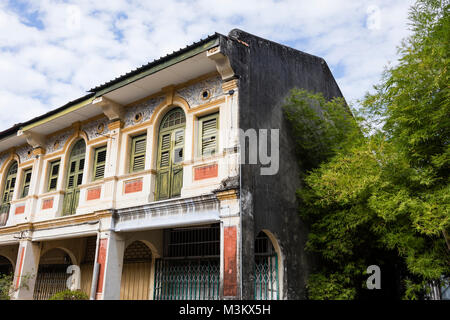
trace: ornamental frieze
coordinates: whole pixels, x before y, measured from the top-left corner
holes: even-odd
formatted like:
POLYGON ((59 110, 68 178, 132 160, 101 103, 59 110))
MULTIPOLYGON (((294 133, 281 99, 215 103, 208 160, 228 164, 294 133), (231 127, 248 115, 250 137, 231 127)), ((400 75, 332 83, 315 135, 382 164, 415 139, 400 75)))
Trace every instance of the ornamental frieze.
POLYGON ((107 124, 108 124, 108 121, 106 117, 103 117, 103 118, 95 120, 81 126, 81 130, 83 130, 86 134, 88 138, 88 140, 90 140, 106 135, 109 131, 107 124))
POLYGON ((45 147, 47 155, 48 154, 58 151, 62 149, 67 141, 74 132, 72 128, 60 134, 53 136, 48 139, 45 147))
POLYGON ((163 102, 165 98, 163 95, 159 97, 153 98, 140 103, 134 106, 127 108, 125 114, 124 127, 130 126, 144 122, 150 119, 156 107, 163 102))
POLYGON ((176 91, 176 94, 186 100, 191 108, 195 108, 196 106, 204 104, 212 101, 219 97, 223 94, 222 87, 222 82, 221 77, 217 76, 196 83, 176 91))

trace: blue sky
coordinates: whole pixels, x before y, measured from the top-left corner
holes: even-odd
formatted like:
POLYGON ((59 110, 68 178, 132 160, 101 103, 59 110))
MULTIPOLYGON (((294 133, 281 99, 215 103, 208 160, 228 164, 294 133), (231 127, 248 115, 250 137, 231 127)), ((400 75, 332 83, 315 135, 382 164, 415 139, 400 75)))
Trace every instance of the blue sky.
POLYGON ((60 1, 52 0, 0 0, 0 132, 15 124, 28 120, 86 94, 87 90, 218 31, 226 35, 231 29, 238 28, 254 34, 324 58, 330 67, 347 101, 351 102, 360 98, 377 83, 385 66, 396 61, 396 49, 402 38, 408 36, 407 13, 414 0, 314 0, 227 0, 157 1, 111 0, 107 1, 73 0, 60 1))

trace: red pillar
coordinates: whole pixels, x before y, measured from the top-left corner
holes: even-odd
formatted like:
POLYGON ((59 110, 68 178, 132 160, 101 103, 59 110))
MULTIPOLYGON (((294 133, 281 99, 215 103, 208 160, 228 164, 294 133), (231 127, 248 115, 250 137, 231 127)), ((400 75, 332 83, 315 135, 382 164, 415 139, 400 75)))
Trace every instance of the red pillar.
POLYGON ((237 297, 237 231, 235 226, 230 227, 224 227, 224 267, 223 290, 223 295, 226 297, 237 297))
POLYGON ((100 265, 99 269, 98 280, 97 288, 96 297, 97 300, 101 299, 103 291, 104 283, 104 278, 105 268, 106 258, 108 239, 100 239, 98 254, 97 261, 100 265))

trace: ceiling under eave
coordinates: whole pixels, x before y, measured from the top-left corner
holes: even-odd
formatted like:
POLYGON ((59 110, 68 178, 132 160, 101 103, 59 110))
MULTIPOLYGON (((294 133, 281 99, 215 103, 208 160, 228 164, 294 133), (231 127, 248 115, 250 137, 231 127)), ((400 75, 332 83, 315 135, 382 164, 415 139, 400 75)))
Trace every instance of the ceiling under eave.
POLYGON ((206 57, 206 52, 201 52, 201 53, 166 68, 121 87, 103 94, 101 95, 120 104, 125 105, 129 104, 133 102, 154 94, 160 92, 162 88, 172 85, 177 85, 199 77, 206 74, 211 73, 216 71, 216 67, 215 62, 206 57))

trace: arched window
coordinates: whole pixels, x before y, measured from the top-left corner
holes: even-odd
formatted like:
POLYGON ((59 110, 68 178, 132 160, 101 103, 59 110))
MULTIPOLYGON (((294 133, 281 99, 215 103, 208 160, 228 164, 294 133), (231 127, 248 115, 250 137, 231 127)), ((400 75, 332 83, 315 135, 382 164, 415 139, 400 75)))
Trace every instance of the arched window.
POLYGON ((17 173, 18 165, 16 161, 14 161, 9 168, 6 177, 2 197, 2 201, 0 209, 0 226, 4 226, 6 224, 10 207, 10 202, 12 199, 16 182, 17 173))
POLYGON ((78 140, 75 144, 71 152, 68 164, 67 179, 66 184, 66 188, 63 207, 63 215, 70 215, 74 214, 78 205, 79 197, 79 185, 81 185, 83 177, 83 173, 85 161, 85 157, 86 145, 84 140, 78 140))
POLYGON ((181 164, 184 156, 184 133, 186 121, 184 111, 180 108, 174 108, 166 114, 161 122, 159 130, 158 147, 157 170, 156 200, 160 200, 175 197, 180 195, 183 181, 183 168, 181 164))
POLYGON ((278 256, 268 236, 262 231, 261 231, 255 239, 255 265, 254 296, 256 300, 279 300, 279 293, 278 256))

